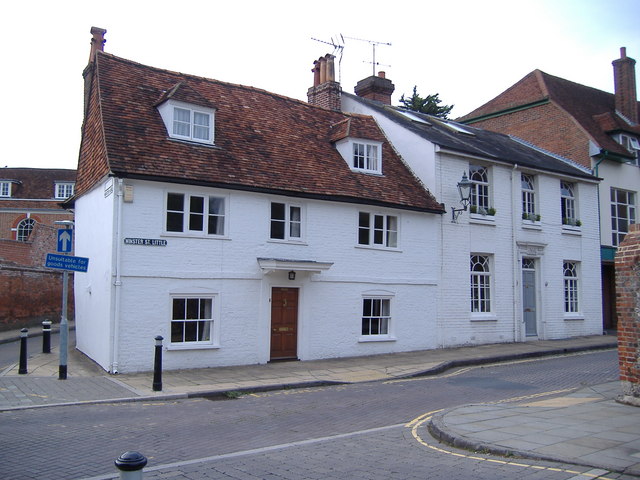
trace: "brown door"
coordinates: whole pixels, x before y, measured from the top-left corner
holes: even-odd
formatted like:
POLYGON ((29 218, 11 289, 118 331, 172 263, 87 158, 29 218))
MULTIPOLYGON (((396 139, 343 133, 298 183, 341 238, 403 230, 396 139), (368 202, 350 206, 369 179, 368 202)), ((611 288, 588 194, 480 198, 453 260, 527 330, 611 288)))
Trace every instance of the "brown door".
POLYGON ((298 288, 283 288, 277 287, 272 289, 271 310, 271 347, 270 356, 271 360, 286 359, 293 359, 297 358, 297 325, 298 303, 298 288))

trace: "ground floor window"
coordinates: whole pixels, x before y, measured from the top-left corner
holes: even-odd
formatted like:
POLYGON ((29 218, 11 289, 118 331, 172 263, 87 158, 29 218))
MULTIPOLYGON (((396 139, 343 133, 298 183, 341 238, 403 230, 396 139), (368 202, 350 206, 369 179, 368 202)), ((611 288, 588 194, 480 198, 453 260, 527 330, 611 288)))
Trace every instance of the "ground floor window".
POLYGON ((576 262, 565 261, 563 265, 564 289, 564 313, 575 313, 579 312, 578 289, 578 268, 576 262))
POLYGON ((471 255, 470 260, 471 305, 471 312, 478 313, 487 313, 491 312, 491 276, 489 256, 483 255, 471 255))
POLYGON ((171 343, 178 344, 182 344, 199 342, 204 343, 211 343, 212 339, 213 323, 213 298, 180 298, 174 297, 172 301, 171 343))
POLYGON ((363 301, 362 326, 362 335, 365 336, 388 335, 391 320, 390 311, 390 299, 380 298, 364 298, 363 301))

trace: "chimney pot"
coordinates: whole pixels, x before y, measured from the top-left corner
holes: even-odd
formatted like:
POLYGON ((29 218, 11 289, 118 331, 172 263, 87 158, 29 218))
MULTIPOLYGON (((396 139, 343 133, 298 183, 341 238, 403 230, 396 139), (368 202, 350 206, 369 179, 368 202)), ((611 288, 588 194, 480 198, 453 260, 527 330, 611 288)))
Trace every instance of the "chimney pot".
POLYGON ((626 47, 621 47, 620 50, 620 54, 621 58, 626 58, 626 47))
POLYGON ((381 78, 386 78, 386 74, 385 71, 379 71, 378 73, 378 77, 381 78))
POLYGON ((104 51, 104 45, 106 42, 104 36, 108 30, 97 27, 91 27, 90 33, 92 34, 91 44, 90 57, 89 62, 91 63, 94 61, 95 55, 97 51, 104 51))

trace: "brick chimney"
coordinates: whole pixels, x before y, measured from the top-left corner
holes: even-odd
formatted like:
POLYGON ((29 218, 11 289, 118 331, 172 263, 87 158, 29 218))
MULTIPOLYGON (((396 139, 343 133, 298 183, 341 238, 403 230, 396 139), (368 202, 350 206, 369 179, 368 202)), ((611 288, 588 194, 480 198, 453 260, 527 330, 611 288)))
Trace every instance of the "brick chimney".
POLYGON ((308 103, 337 111, 341 110, 341 88, 339 83, 335 81, 335 75, 334 60, 335 56, 328 54, 314 61, 314 67, 312 71, 314 74, 314 82, 313 87, 309 88, 307 93, 308 97, 308 103))
POLYGON ((626 47, 621 47, 620 52, 621 58, 613 61, 612 64, 614 68, 614 84, 615 106, 616 110, 634 123, 638 124, 638 111, 635 67, 636 60, 626 56, 626 47))
POLYGON ((86 117, 88 108, 90 91, 93 75, 94 65, 96 53, 98 51, 104 51, 104 45, 106 42, 104 36, 108 30, 96 27, 91 27, 90 33, 92 34, 89 62, 83 71, 84 85, 84 103, 85 117, 86 117))
POLYGON ((395 87, 389 79, 386 79, 385 72, 380 71, 377 76, 370 76, 358 82, 355 88, 356 95, 360 97, 381 102, 387 105, 391 105, 391 96, 395 89, 395 87))

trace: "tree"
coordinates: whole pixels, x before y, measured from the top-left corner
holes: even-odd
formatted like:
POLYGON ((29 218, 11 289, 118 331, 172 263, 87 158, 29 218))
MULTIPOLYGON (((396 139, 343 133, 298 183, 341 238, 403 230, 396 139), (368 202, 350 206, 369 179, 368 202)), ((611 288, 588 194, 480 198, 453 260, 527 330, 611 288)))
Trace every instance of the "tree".
POLYGON ((440 117, 446 119, 448 116, 454 105, 445 105, 441 106, 439 105, 442 101, 438 98, 439 94, 438 93, 422 98, 417 92, 417 86, 413 86, 413 93, 410 98, 405 98, 404 93, 400 99, 400 104, 406 108, 415 111, 440 117))

